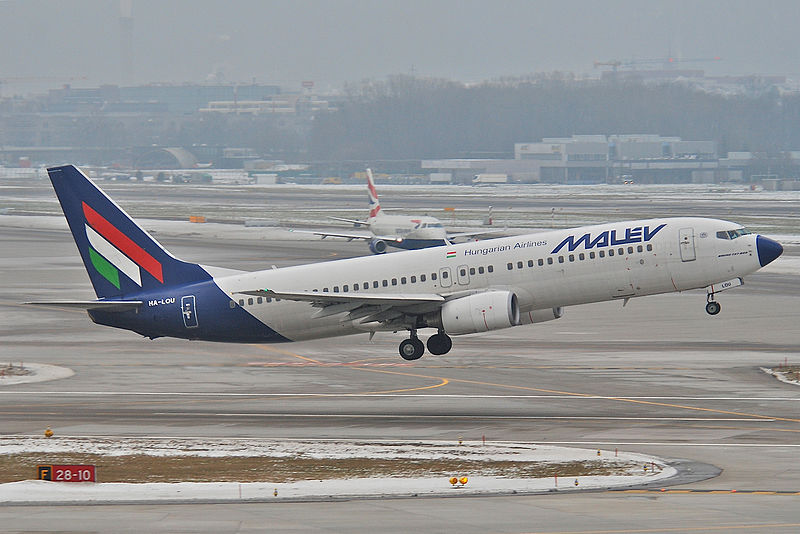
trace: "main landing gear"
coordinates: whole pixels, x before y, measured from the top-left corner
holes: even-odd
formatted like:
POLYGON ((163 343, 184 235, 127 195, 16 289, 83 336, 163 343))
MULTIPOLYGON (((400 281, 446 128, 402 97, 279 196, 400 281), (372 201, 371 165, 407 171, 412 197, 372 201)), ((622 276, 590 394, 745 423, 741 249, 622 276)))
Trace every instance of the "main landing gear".
MULTIPOLYGON (((411 330, 409 339, 402 341, 399 346, 399 352, 402 358, 409 361, 417 360, 424 354, 425 346, 417 336, 416 330, 411 330)), ((450 351, 452 347, 452 339, 445 333, 441 331, 431 336, 427 342, 427 346, 430 353, 434 355, 443 355, 450 351)))

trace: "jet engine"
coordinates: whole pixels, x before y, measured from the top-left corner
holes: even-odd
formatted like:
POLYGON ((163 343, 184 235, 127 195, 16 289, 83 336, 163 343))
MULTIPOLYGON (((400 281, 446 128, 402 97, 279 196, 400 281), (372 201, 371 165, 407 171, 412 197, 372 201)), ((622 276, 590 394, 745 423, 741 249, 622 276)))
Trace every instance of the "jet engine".
POLYGON ((475 333, 506 328, 519 324, 520 314, 516 295, 508 291, 491 291, 472 295, 445 302, 440 311, 425 317, 428 325, 443 329, 445 333, 454 335, 475 333))
POLYGON ((386 252, 387 246, 386 242, 380 239, 372 239, 369 243, 369 248, 373 254, 382 254, 386 252))
POLYGON ((534 310, 527 312, 522 312, 520 315, 520 325, 539 323, 560 318, 563 314, 563 307, 555 307, 551 308, 534 310))

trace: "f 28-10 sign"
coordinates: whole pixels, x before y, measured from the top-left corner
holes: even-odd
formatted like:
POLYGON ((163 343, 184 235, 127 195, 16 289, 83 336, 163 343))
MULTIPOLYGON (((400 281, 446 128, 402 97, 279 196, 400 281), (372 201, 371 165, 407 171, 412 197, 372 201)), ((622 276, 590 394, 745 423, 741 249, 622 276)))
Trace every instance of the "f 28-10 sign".
POLYGON ((95 465, 37 465, 38 480, 43 480, 63 482, 95 482, 95 465))

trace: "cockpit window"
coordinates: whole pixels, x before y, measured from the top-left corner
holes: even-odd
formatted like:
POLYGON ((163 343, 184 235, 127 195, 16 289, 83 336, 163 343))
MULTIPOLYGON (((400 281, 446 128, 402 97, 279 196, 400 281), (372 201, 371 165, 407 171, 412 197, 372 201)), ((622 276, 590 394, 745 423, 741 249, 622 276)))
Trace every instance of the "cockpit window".
POLYGON ((732 240, 744 235, 747 235, 753 233, 747 229, 742 227, 734 230, 720 231, 716 233, 717 238, 721 239, 732 240))
POLYGON ((443 228, 443 225, 440 223, 428 223, 428 227, 431 228, 443 228))

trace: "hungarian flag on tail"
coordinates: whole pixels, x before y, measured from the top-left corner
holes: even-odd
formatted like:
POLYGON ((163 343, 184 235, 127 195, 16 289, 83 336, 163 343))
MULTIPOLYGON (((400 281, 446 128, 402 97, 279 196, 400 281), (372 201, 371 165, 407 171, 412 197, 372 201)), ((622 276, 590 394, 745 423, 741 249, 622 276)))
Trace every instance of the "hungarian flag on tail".
POLYGON ((86 220, 85 229, 89 245, 89 253, 93 267, 102 276, 120 290, 120 272, 124 274, 141 288, 142 268, 163 284, 163 278, 162 265, 141 247, 134 242, 93 209, 85 202, 81 203, 86 220))

